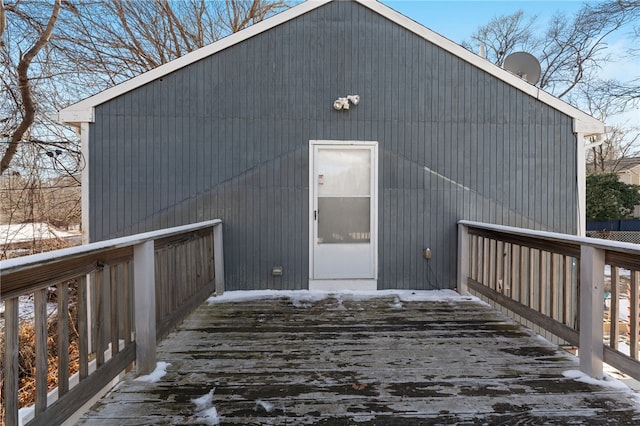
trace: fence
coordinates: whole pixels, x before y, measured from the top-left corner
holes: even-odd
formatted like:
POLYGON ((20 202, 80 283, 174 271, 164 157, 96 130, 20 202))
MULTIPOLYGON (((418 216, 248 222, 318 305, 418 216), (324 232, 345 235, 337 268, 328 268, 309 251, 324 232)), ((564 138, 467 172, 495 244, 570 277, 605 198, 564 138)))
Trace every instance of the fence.
POLYGON ((7 426, 17 425, 25 420, 19 413, 19 348, 29 344, 19 340, 19 330, 25 321, 20 321, 19 312, 26 303, 33 312, 32 325, 35 331, 34 355, 35 401, 32 412, 26 416, 30 424, 58 424, 67 419, 135 362, 137 372, 143 374, 155 369, 155 343, 214 291, 221 293, 224 289, 222 226, 219 219, 9 260, 0 262, 0 295, 5 304, 4 344, 5 348, 3 373, 5 420, 7 426), (57 389, 49 392, 50 371, 57 371, 57 389), (49 311, 57 312, 56 328, 50 330, 49 311), (70 353, 76 354, 77 373, 73 373, 69 358, 70 353), (51 308, 46 298, 55 291, 55 309, 51 308), (55 357, 49 356, 53 340, 55 357))
POLYGON ((460 221, 459 226, 459 248, 458 271, 459 290, 470 290, 502 306, 572 345, 578 347, 581 370, 595 378, 603 378, 603 361, 636 379, 640 379, 639 344, 639 327, 640 245, 615 242, 466 221, 460 221), (605 286, 610 294, 609 306, 605 308, 605 286), (628 313, 621 312, 621 305, 628 301, 628 313), (610 270, 610 279, 607 285, 605 270, 610 270), (628 333, 620 333, 624 325, 628 333))

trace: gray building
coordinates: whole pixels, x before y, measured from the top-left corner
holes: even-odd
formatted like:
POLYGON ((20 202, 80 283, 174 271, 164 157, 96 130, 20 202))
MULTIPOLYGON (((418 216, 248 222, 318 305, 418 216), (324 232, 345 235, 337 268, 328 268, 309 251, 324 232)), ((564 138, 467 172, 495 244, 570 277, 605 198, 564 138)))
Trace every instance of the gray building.
POLYGON ((215 218, 223 218, 227 289, 455 288, 457 220, 464 219, 574 234, 584 232, 584 147, 586 139, 605 132, 602 123, 376 1, 308 1, 251 27, 60 111, 60 121, 78 126, 88 164, 83 176, 84 226, 88 240, 94 241, 215 218), (428 264, 421 254, 426 246, 433 252, 428 264), (273 267, 282 267, 282 275, 273 275, 273 267))

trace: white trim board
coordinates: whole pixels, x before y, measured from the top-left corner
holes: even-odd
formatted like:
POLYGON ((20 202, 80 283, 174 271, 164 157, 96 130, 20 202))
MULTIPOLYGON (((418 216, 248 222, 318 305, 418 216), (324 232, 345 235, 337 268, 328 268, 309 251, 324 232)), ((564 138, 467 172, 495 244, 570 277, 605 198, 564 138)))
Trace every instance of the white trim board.
MULTIPOLYGON (((340 0, 309 0, 245 29, 124 82, 61 110, 59 114, 60 122, 78 126, 82 122, 94 122, 94 107, 144 85, 161 77, 259 34, 322 6, 327 3, 340 0)), ((374 0, 353 0, 441 48, 535 98, 553 108, 574 118, 574 133, 593 134, 604 134, 604 124, 578 109, 530 84, 513 74, 499 67, 446 38, 436 33, 385 5, 374 0)))

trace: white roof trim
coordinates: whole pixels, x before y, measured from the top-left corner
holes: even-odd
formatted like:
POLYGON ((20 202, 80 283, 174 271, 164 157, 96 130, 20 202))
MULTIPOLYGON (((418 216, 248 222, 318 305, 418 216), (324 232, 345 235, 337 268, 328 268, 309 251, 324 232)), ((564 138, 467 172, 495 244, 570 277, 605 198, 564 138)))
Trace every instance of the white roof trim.
MULTIPOLYGON (((94 122, 93 108, 118 96, 211 55, 311 11, 333 0, 309 0, 245 29, 124 82, 61 110, 59 114, 60 121, 64 123, 76 124, 80 122, 94 122)), ((532 85, 515 75, 499 67, 383 4, 373 0, 353 0, 430 42, 548 105, 574 118, 574 132, 584 134, 604 134, 604 124, 596 119, 563 101, 532 85)))

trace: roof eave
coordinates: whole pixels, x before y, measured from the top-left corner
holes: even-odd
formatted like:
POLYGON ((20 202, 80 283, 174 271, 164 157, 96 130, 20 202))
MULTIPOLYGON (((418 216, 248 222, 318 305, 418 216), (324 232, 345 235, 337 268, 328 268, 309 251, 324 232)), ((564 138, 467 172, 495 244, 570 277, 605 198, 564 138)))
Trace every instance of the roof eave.
POLYGON ((57 116, 57 121, 63 124, 71 125, 76 127, 80 127, 81 123, 90 123, 94 122, 94 106, 81 107, 79 102, 79 104, 70 105, 71 106, 60 111, 57 116))

